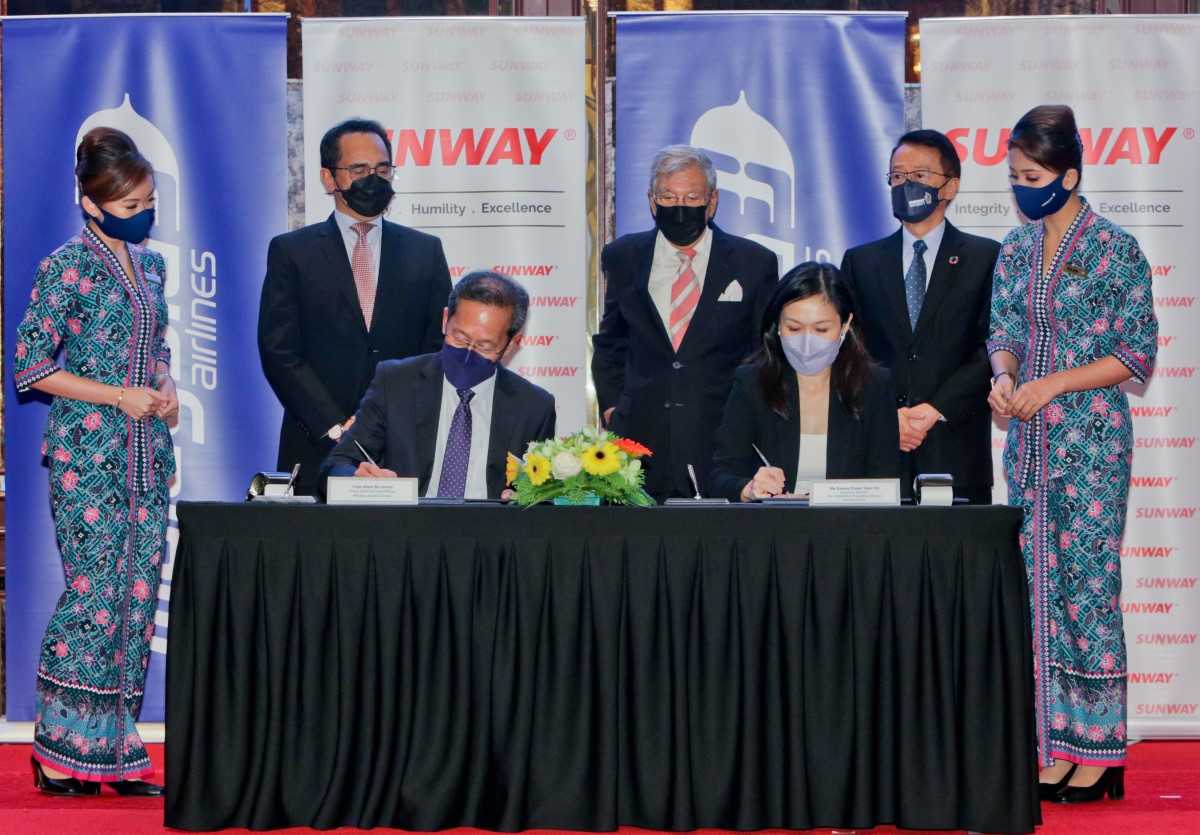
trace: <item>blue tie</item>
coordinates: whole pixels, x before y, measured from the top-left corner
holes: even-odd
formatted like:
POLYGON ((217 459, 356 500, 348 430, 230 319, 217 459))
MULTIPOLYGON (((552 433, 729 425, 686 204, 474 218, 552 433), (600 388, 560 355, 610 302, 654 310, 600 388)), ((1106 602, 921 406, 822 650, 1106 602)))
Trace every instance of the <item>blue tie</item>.
POLYGON ((907 304, 911 328, 915 331, 926 289, 927 272, 923 256, 928 247, 924 241, 919 239, 913 242, 914 256, 905 277, 905 286, 907 304))
POLYGON ((472 417, 470 402, 474 395, 473 389, 456 389, 461 401, 455 410, 448 434, 439 482, 438 497, 464 498, 471 447, 472 427, 472 417))

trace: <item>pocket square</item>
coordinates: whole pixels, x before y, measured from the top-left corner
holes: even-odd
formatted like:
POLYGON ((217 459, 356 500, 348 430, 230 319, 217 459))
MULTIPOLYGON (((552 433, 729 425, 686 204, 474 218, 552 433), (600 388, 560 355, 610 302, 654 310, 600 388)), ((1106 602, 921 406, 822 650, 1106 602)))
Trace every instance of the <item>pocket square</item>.
POLYGON ((739 282, 735 278, 727 286, 718 299, 718 302, 739 302, 743 300, 743 291, 739 282))

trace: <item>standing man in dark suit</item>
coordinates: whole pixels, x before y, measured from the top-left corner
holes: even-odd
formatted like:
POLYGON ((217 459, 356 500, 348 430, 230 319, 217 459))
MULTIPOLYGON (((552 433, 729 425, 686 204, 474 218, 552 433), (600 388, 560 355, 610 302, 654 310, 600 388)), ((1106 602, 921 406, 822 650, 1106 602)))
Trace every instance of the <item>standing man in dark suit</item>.
POLYGON ((992 273, 1000 247, 996 241, 958 231, 945 217, 948 206, 957 194, 962 167, 950 139, 934 130, 918 130, 903 135, 893 150, 887 179, 891 187, 893 211, 902 227, 887 238, 853 248, 845 254, 841 269, 856 287, 862 328, 869 352, 891 370, 898 399, 900 447, 903 452, 902 493, 911 496, 913 478, 919 473, 951 473, 955 482, 954 495, 974 503, 990 503, 993 473, 987 400, 991 372, 985 343, 988 335, 992 273))
POLYGON ((651 167, 649 205, 657 229, 621 237, 604 248, 601 261, 606 280, 605 306, 599 332, 594 335, 592 370, 602 416, 609 429, 646 445, 653 453, 645 462, 645 489, 657 500, 695 495, 686 465, 693 464, 699 484, 707 486, 715 436, 732 385, 733 373, 759 343, 761 314, 779 278, 776 255, 757 243, 724 233, 710 222, 717 209, 716 172, 708 155, 687 145, 671 145, 656 153, 651 167))
POLYGON ((506 369, 500 362, 527 318, 529 297, 515 280, 494 271, 475 271, 464 277, 451 293, 441 322, 445 340, 439 353, 380 364, 352 424, 321 467, 321 486, 330 475, 366 477, 417 476, 420 495, 430 497, 501 498, 505 491, 507 454, 523 455, 529 443, 553 437, 556 419, 553 395, 506 369), (366 450, 375 463, 368 462, 358 446, 366 450))
POLYGON ((277 467, 284 471, 301 464, 296 493, 315 495, 320 464, 344 430, 381 361, 412 356, 439 348, 441 317, 450 289, 449 272, 440 239, 384 220, 382 216, 393 196, 391 146, 380 123, 356 118, 334 126, 323 137, 320 148, 322 184, 334 198, 335 210, 327 220, 272 239, 259 310, 258 339, 261 361, 268 380, 284 408, 277 467))

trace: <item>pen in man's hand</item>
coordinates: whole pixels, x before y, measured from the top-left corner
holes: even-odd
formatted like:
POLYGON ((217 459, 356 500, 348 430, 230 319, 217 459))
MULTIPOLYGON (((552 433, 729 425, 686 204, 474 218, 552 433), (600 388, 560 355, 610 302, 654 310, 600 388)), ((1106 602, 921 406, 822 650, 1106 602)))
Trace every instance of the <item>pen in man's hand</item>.
POLYGON ((371 464, 373 466, 378 467, 378 465, 357 439, 354 439, 354 443, 365 458, 367 463, 371 464))

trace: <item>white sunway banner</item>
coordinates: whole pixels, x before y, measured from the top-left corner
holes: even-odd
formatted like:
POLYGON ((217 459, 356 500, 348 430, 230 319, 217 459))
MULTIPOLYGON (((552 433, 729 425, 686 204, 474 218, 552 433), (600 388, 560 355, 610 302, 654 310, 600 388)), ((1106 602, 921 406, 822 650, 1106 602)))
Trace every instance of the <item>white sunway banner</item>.
MULTIPOLYGON (((1198 525, 1200 452, 1195 432, 1200 396, 1196 370, 1200 349, 1195 283, 1200 252, 1200 217, 1196 213, 1200 165, 1195 129, 1200 119, 1200 24, 1194 16, 1153 15, 923 20, 921 24, 923 125, 947 133, 963 158, 962 187, 947 216, 959 228, 998 239, 1019 222, 1007 179, 1007 133, 1025 111, 1039 104, 1069 104, 1075 111, 1084 153, 1083 191, 1096 211, 1135 235, 1152 265, 1155 304, 1160 324, 1158 364, 1147 386, 1128 385, 1136 440, 1127 524, 1121 548, 1123 579, 1122 606, 1128 650, 1129 688, 1128 722, 1130 738, 1200 736, 1200 614, 1198 525)), ((997 501, 1006 499, 1000 457, 1003 429, 994 432, 997 501)))
POLYGON ((550 391, 557 398, 559 434, 574 431, 586 423, 586 316, 587 242, 585 188, 588 134, 585 109, 585 22, 583 18, 489 19, 472 18, 308 19, 303 20, 305 164, 307 223, 327 218, 333 204, 318 179, 320 138, 329 127, 349 117, 375 118, 390 134, 397 172, 393 185, 397 193, 386 218, 441 237, 454 282, 473 269, 494 269, 517 278, 531 295, 530 315, 517 350, 506 360, 508 368, 550 391))

